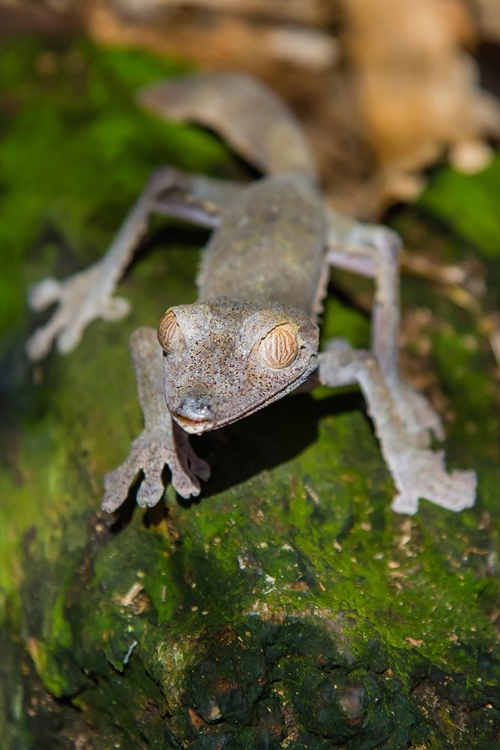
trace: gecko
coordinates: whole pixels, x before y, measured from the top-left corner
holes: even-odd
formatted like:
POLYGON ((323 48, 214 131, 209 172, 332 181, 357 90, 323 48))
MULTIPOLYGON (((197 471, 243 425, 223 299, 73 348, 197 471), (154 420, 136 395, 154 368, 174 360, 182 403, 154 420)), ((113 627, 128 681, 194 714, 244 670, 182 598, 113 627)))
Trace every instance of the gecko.
POLYGON ((218 133, 261 176, 248 184, 181 172, 169 166, 159 167, 151 176, 106 253, 96 264, 61 281, 48 278, 30 287, 29 304, 36 311, 57 303, 51 318, 28 339, 27 350, 32 361, 46 356, 55 341, 60 352, 66 354, 78 344, 87 325, 94 319, 118 320, 128 313, 129 303, 114 292, 142 237, 153 214, 182 219, 212 231, 197 274, 198 302, 172 307, 162 315, 157 330, 142 326, 131 335, 130 345, 144 427, 122 465, 105 475, 103 509, 111 513, 120 507, 141 470, 143 475, 137 495, 138 506, 154 506, 164 497, 163 468, 170 467, 172 486, 185 499, 200 494, 200 481, 209 479, 209 465, 196 455, 188 437, 228 425, 295 391, 311 389, 319 384, 335 387, 358 384, 396 490, 391 505, 396 512, 414 514, 422 498, 456 512, 475 503, 476 472, 446 469, 444 451, 431 448, 431 438, 444 439, 443 425, 433 406, 402 377, 398 363, 400 237, 388 227, 366 224, 335 212, 322 197, 314 157, 297 119, 288 106, 265 84, 243 73, 217 72, 170 79, 147 87, 139 95, 141 104, 155 114, 171 120, 195 122, 218 133), (370 349, 356 349, 340 338, 318 351, 318 326, 331 268, 345 269, 375 280, 370 349))

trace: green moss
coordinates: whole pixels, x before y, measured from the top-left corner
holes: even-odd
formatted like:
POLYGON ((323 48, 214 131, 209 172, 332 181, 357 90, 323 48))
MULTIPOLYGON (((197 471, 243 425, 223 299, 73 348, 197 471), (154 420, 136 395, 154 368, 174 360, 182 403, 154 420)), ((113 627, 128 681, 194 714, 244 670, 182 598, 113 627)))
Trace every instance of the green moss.
POLYGON ((421 197, 419 203, 423 207, 447 222, 450 226, 473 244, 481 253, 490 258, 498 258, 500 254, 500 237, 498 184, 500 179, 500 155, 497 153, 488 168, 476 174, 470 175, 461 173, 451 167, 443 167, 435 172, 428 187, 421 197))

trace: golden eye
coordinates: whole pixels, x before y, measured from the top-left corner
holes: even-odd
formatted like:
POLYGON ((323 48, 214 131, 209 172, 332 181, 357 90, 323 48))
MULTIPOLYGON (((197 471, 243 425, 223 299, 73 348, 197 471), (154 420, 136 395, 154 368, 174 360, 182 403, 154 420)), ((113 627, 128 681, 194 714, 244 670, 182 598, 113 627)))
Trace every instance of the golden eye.
POLYGON ((269 367, 275 369, 281 369, 290 365, 296 358, 299 348, 298 330, 297 326, 289 323, 285 323, 277 326, 268 333, 261 341, 259 347, 259 354, 264 363, 269 367))
POLYGON ((163 350, 168 354, 172 354, 179 350, 179 348, 184 346, 185 340, 173 310, 168 310, 162 317, 159 323, 157 331, 158 340, 163 350))

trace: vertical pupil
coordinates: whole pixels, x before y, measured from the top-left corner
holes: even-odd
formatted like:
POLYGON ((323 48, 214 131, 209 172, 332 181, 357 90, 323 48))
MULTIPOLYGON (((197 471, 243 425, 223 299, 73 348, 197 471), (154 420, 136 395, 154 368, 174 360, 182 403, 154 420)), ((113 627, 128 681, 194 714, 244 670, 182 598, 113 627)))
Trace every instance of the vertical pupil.
POLYGON ((283 361, 286 357, 286 340, 282 333, 283 332, 277 332, 276 339, 276 357, 279 362, 283 361))

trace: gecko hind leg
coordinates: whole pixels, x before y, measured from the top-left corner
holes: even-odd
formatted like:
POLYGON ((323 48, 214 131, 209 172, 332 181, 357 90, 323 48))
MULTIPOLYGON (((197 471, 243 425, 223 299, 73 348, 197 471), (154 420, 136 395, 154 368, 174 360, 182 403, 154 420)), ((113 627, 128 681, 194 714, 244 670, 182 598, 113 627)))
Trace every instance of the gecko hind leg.
POLYGON ((140 405, 144 418, 144 430, 133 442, 127 459, 116 469, 104 477, 105 494, 102 505, 103 510, 110 513, 116 510, 125 500, 137 474, 142 470, 144 477, 137 495, 138 505, 152 507, 160 501, 164 493, 162 474, 166 465, 171 469, 173 487, 184 498, 198 495, 200 491, 199 479, 208 480, 210 473, 209 465, 194 453, 187 435, 172 419, 165 402, 163 380, 163 353, 158 343, 156 330, 144 327, 135 331, 131 336, 130 347, 137 384, 140 405))
POLYGON ((408 431, 405 421, 399 411, 400 401, 394 398, 378 363, 373 354, 343 346, 319 355, 319 380, 327 386, 341 386, 358 383, 366 401, 368 413, 372 419, 384 458, 393 478, 397 491, 391 506, 396 512, 413 514, 417 512, 419 499, 424 498, 446 509, 457 511, 474 506, 477 476, 474 471, 446 471, 443 451, 434 451, 422 445, 417 436, 408 431))
POLYGON ((427 399, 410 384, 400 377, 398 360, 399 354, 398 342, 400 323, 399 260, 401 245, 400 237, 388 227, 361 224, 328 209, 327 264, 375 279, 375 292, 372 314, 372 349, 385 379, 399 405, 400 413, 410 431, 421 434, 421 439, 430 442, 429 429, 440 440, 444 440, 444 429, 440 418, 427 399))
POLYGON ((55 303, 59 304, 47 323, 37 329, 27 341, 27 351, 30 359, 39 360, 48 354, 55 340, 60 353, 66 354, 77 346, 86 327, 95 319, 118 320, 129 312, 129 304, 127 300, 114 296, 117 285, 130 262, 145 230, 150 216, 155 213, 185 219, 201 226, 212 227, 217 225, 224 207, 238 194, 239 184, 184 173, 169 167, 162 167, 152 174, 143 191, 126 218, 105 255, 90 267, 74 274, 61 281, 49 277, 35 284, 29 290, 29 306, 38 312, 55 303))

